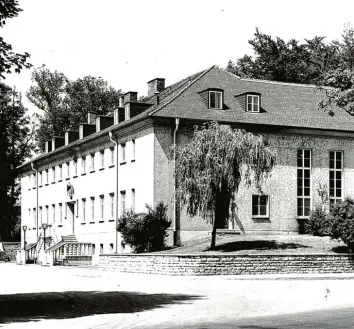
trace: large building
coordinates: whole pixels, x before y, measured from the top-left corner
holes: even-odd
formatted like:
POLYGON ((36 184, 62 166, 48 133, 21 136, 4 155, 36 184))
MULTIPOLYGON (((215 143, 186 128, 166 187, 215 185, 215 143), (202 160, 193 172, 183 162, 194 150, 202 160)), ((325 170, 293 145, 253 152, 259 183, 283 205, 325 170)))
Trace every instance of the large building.
MULTIPOLYGON (((240 78, 214 66, 167 87, 164 79, 158 78, 148 82, 148 96, 139 99, 136 92, 125 92, 117 109, 112 114, 105 116, 89 115, 88 122, 81 125, 78 131, 67 131, 64 135, 47 142, 45 153, 20 166, 22 193, 22 227, 25 226, 27 258, 35 258, 46 249, 45 254, 57 261, 68 255, 81 255, 131 251, 116 231, 116 222, 121 213, 128 209, 144 212, 145 204, 155 205, 160 201, 167 203, 172 223, 169 243, 176 243, 210 233, 211 225, 197 217, 191 218, 175 204, 174 162, 169 155, 171 146, 186 144, 191 137, 194 125, 213 120, 250 131, 268 136, 270 144, 278 150, 278 163, 263 188, 263 194, 259 195, 256 188, 240 187, 237 196, 237 217, 246 233, 298 233, 300 224, 309 214, 310 209, 320 200, 321 193, 328 194, 331 203, 349 196, 354 196, 354 127, 354 118, 342 110, 334 109, 335 116, 331 116, 318 109, 318 103, 324 96, 324 92, 313 86, 240 78)), ((229 220, 219 230, 238 230, 239 226, 229 220)), ((24 243, 24 232, 22 232, 22 246, 24 243)))

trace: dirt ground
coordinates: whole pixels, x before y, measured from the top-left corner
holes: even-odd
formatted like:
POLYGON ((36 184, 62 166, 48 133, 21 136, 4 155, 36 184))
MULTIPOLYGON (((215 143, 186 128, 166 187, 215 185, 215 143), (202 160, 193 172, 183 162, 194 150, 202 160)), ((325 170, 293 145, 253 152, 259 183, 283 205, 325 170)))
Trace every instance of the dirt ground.
POLYGON ((233 276, 197 277, 173 277, 153 275, 122 274, 106 271, 83 268, 43 267, 36 265, 17 266, 9 263, 1 263, 0 268, 0 327, 13 329, 42 328, 48 329, 63 328, 94 328, 98 329, 115 328, 151 328, 156 327, 171 328, 175 326, 183 328, 216 328, 215 323, 232 323, 250 318, 318 310, 330 310, 342 308, 354 307, 354 275, 313 276, 233 276))

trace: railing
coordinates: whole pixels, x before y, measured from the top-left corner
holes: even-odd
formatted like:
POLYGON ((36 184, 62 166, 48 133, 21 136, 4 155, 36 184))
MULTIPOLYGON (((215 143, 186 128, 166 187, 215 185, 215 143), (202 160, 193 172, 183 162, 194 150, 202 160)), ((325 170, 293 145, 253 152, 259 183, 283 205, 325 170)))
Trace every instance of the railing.
POLYGON ((93 244, 91 243, 74 242, 76 243, 64 243, 56 248, 55 247, 52 251, 54 256, 54 262, 60 262, 67 258, 69 256, 92 256, 93 254, 93 244))

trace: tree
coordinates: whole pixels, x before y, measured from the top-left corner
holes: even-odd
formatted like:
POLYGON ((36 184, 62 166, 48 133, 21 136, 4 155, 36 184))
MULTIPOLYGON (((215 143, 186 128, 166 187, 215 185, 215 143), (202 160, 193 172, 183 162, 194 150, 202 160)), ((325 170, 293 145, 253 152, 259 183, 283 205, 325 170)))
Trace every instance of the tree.
POLYGON ((73 130, 78 129, 79 125, 87 120, 87 115, 89 112, 103 115, 115 109, 118 105, 121 92, 108 85, 106 81, 99 77, 87 76, 81 79, 74 81, 70 81, 63 73, 56 71, 52 72, 44 65, 32 71, 32 85, 27 93, 28 99, 39 109, 44 113, 38 116, 39 126, 36 136, 39 145, 43 150, 45 141, 49 140, 55 136, 62 136, 68 128, 73 130))
POLYGON ((255 59, 248 55, 246 55, 235 62, 229 61, 227 70, 241 77, 261 79, 286 82, 303 83, 316 83, 322 78, 324 73, 336 66, 337 62, 337 47, 334 43, 325 44, 324 37, 316 37, 310 40, 305 40, 305 43, 301 44, 296 40, 292 39, 287 42, 277 36, 274 40, 270 35, 262 34, 257 27, 253 40, 249 40, 249 43, 252 47, 255 54, 255 59))
POLYGON ((248 187, 253 184, 260 190, 263 181, 271 171, 275 164, 276 158, 276 152, 262 136, 257 136, 242 130, 233 129, 229 126, 213 122, 204 125, 200 128, 196 127, 193 137, 187 145, 176 148, 176 174, 177 198, 182 206, 186 207, 187 213, 191 216, 201 215, 206 220, 213 224, 211 246, 212 250, 215 246, 216 229, 222 222, 228 218, 231 210, 231 216, 235 220, 235 197, 242 179, 248 187))
MULTIPOLYGON (((32 66, 27 61, 30 56, 27 52, 23 54, 16 53, 12 51, 12 46, 6 42, 4 40, 1 36, 0 39, 0 77, 5 78, 4 73, 11 73, 14 68, 15 73, 19 73, 23 68, 29 68, 32 66)), ((4 27, 7 19, 17 17, 22 10, 18 7, 18 0, 2 0, 0 3, 0 28, 4 27)))
POLYGON ((328 86, 332 88, 328 89, 324 89, 326 93, 327 98, 320 102, 319 105, 320 109, 328 110, 329 114, 334 115, 332 108, 334 106, 341 108, 351 115, 354 115, 354 32, 353 28, 346 27, 342 36, 342 41, 336 41, 332 43, 338 48, 338 60, 336 66, 325 73, 319 84, 323 86, 328 86))
POLYGON ((16 91, 1 83, 0 88, 0 173, 0 238, 3 240, 18 239, 19 235, 20 209, 18 205, 20 191, 17 177, 18 175, 17 168, 26 158, 30 157, 31 153, 34 148, 33 137, 34 130, 30 128, 30 120, 22 103, 21 96, 16 91))

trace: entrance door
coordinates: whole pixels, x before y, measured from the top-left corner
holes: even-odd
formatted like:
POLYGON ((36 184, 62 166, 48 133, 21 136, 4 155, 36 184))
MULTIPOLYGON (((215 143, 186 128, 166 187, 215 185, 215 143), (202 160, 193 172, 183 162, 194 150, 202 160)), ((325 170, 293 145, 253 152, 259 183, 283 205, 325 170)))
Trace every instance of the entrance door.
POLYGON ((75 224, 74 226, 75 214, 75 202, 68 202, 67 205, 67 217, 69 221, 70 232, 72 233, 76 233, 74 232, 75 224))

